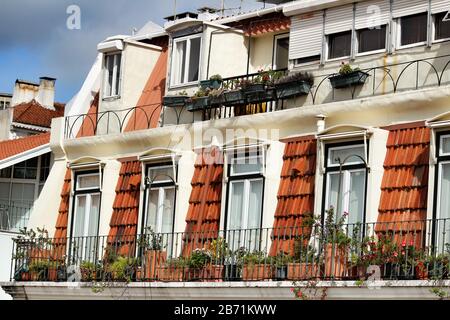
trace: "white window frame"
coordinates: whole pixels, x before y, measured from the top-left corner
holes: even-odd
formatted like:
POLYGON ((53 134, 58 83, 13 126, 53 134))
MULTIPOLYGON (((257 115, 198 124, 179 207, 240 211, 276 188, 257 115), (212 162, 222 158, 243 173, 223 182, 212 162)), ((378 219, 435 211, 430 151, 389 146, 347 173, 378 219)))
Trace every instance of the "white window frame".
POLYGON ((240 176, 244 176, 256 174, 260 174, 263 175, 265 165, 264 164, 264 155, 262 154, 253 154, 248 156, 242 155, 232 156, 230 160, 230 176, 236 177, 240 176), (250 171, 241 173, 237 173, 233 172, 233 165, 243 160, 245 162, 242 162, 243 164, 251 162, 250 158, 251 159, 257 159, 260 158, 261 170, 259 171, 250 171))
MULTIPOLYGON (((450 41, 450 37, 442 39, 436 39, 436 16, 442 12, 438 13, 432 14, 432 28, 431 33, 432 31, 432 43, 440 43, 450 41)), ((449 9, 450 11, 450 8, 449 9)))
POLYGON ((96 173, 78 174, 77 176, 76 187, 76 191, 82 191, 99 189, 100 191, 101 183, 101 176, 100 174, 96 172, 96 173), (88 177, 91 176, 98 176, 99 178, 99 185, 94 187, 85 187, 83 188, 79 187, 80 183, 80 177, 88 177))
MULTIPOLYGON (((84 222, 83 231, 84 229, 83 235, 79 235, 75 236, 75 238, 84 237, 90 237, 92 236, 88 235, 89 223, 90 222, 89 218, 91 215, 91 211, 92 197, 95 196, 99 196, 99 207, 100 209, 101 199, 101 192, 99 191, 94 191, 98 189, 93 189, 93 193, 83 193, 77 194, 75 195, 74 212, 72 231, 72 238, 74 238, 73 233, 73 228, 75 224, 77 217, 77 211, 79 199, 81 197, 86 197, 86 203, 84 215, 84 222)), ((98 224, 100 224, 100 211, 99 214, 99 219, 98 224)), ((98 231, 97 229, 97 235, 95 236, 98 236, 98 231)))
POLYGON ((160 234, 162 233, 162 223, 163 219, 164 209, 163 203, 165 198, 166 190, 173 189, 174 193, 174 199, 172 211, 172 228, 171 233, 173 232, 175 224, 175 210, 176 188, 174 184, 170 186, 164 186, 151 188, 147 189, 146 200, 147 198, 147 203, 145 211, 145 228, 149 227, 148 222, 149 215, 150 195, 152 191, 158 191, 158 199, 156 217, 156 225, 154 230, 153 228, 153 232, 160 234))
POLYGON ((171 60, 170 87, 173 88, 188 86, 194 85, 199 83, 201 75, 202 55, 203 40, 202 34, 196 34, 173 39, 171 60), (176 62, 178 59, 176 48, 176 44, 183 41, 186 41, 186 52, 185 69, 183 79, 187 79, 189 74, 189 67, 191 43, 192 39, 196 38, 200 38, 200 53, 198 70, 198 79, 194 81, 188 82, 181 82, 179 83, 175 82, 174 76, 175 72, 173 71, 179 66, 176 62))
MULTIPOLYGON (((273 62, 272 69, 274 70, 278 70, 279 68, 280 67, 276 65, 277 59, 277 41, 281 39, 289 39, 290 37, 289 33, 285 34, 283 34, 275 35, 274 39, 273 58, 273 62)), ((287 65, 289 69, 289 54, 288 56, 287 65)), ((289 53, 289 49, 288 47, 288 51, 289 53)))
POLYGON ((350 30, 346 30, 348 31, 336 32, 338 33, 327 34, 325 38, 325 49, 326 47, 325 54, 326 55, 325 60, 328 62, 330 62, 348 59, 351 57, 351 54, 353 42, 354 40, 352 36, 352 31, 350 30), (351 41, 350 44, 350 55, 346 56, 331 58, 329 58, 330 50, 330 36, 339 33, 344 33, 346 32, 350 32, 351 41))
POLYGON ((356 31, 355 44, 355 50, 357 51, 356 56, 358 57, 376 54, 382 53, 386 53, 387 52, 389 39, 388 34, 388 25, 386 24, 384 24, 380 27, 385 26, 386 28, 385 33, 386 31, 385 44, 385 48, 383 49, 374 50, 365 52, 359 52, 359 33, 361 30, 365 30, 367 28, 355 30, 356 31))
MULTIPOLYGON (((410 15, 406 15, 395 19, 395 23, 396 42, 395 40, 396 45, 396 49, 404 49, 417 47, 421 46, 425 46, 427 44, 427 40, 421 42, 405 45, 401 45, 401 27, 402 29, 401 23, 401 19, 407 17, 412 15, 410 15)), ((420 12, 422 13, 417 13, 420 14, 427 14, 427 12, 420 12)), ((427 35, 428 33, 428 27, 427 29, 427 35)), ((417 15, 415 14, 411 14, 413 15, 417 15)))
MULTIPOLYGON (((328 148, 327 161, 327 167, 334 168, 332 167, 337 167, 341 166, 337 163, 332 164, 332 160, 330 156, 332 150, 337 150, 354 149, 358 147, 362 147, 364 152, 365 148, 365 144, 352 144, 354 145, 349 145, 333 147, 328 148)), ((344 166, 357 165, 363 164, 362 163, 359 158, 355 157, 352 158, 359 159, 354 161, 348 162, 345 163, 344 166)), ((345 159, 340 159, 343 160, 345 159)))
POLYGON ((440 138, 439 152, 439 156, 450 156, 450 152, 446 153, 443 152, 443 140, 446 139, 450 139, 450 134, 446 134, 448 135, 441 135, 440 138))
MULTIPOLYGON (((160 166, 152 166, 148 167, 148 177, 151 177, 151 172, 155 170, 166 169, 171 169, 175 173, 174 169, 174 165, 164 165, 160 166)), ((156 182, 152 182, 153 185, 153 183, 157 184, 172 183, 176 182, 175 181, 174 177, 173 180, 173 182, 171 179, 163 180, 159 180, 156 182)))
POLYGON ((104 67, 103 98, 116 98, 120 96, 122 89, 122 84, 123 60, 123 55, 121 51, 119 52, 113 52, 104 54, 104 67), (108 60, 110 57, 114 57, 113 70, 113 74, 111 88, 110 92, 107 92, 107 87, 109 76, 108 64, 108 60), (120 67, 117 62, 118 56, 121 56, 120 67), (117 70, 118 66, 120 68, 118 73, 117 70), (117 81, 119 81, 119 85, 117 86, 117 81), (116 88, 117 88, 118 92, 115 92, 116 88))

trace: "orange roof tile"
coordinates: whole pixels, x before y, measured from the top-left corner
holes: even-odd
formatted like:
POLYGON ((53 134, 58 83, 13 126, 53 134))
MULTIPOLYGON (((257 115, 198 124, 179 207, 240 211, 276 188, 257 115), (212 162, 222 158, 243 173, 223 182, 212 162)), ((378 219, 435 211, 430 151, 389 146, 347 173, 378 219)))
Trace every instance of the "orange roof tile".
POLYGON ((165 90, 166 75, 167 67, 168 51, 166 47, 160 55, 148 80, 134 111, 130 113, 128 122, 124 132, 127 132, 151 128, 155 128, 158 125, 162 108, 162 101, 165 90))
POLYGON ((141 162, 137 160, 123 161, 122 163, 116 188, 116 196, 113 205, 113 211, 110 223, 110 230, 108 238, 108 245, 113 248, 116 254, 126 256, 133 252, 135 245, 135 238, 137 234, 137 230, 139 210, 140 187, 141 179, 141 162))
POLYGON ((60 206, 58 211, 58 215, 55 228, 54 241, 55 244, 54 249, 54 257, 61 260, 66 253, 66 243, 68 235, 67 233, 68 223, 68 217, 71 183, 71 173, 70 169, 67 169, 64 179, 64 183, 62 188, 60 206))
POLYGON ((295 238, 302 237, 306 239, 309 235, 310 230, 303 226, 304 217, 313 215, 314 209, 314 199, 316 156, 316 138, 309 136, 303 137, 287 142, 284 153, 280 184, 278 194, 278 202, 275 214, 274 228, 272 236, 272 242, 270 253, 273 256, 282 251, 288 253, 293 253, 295 238))
POLYGON ((24 152, 38 147, 49 143, 50 139, 50 132, 41 134, 29 136, 27 137, 10 140, 0 141, 0 161, 16 155, 24 152))
POLYGON ((217 148, 208 149, 203 149, 197 157, 193 177, 191 182, 192 188, 188 211, 186 217, 185 242, 183 249, 183 256, 189 256, 193 249, 207 247, 212 239, 217 238, 220 225, 221 199, 222 191, 223 167, 223 153, 217 148))
POLYGON ((255 36, 267 33, 285 31, 290 29, 291 21, 289 17, 281 16, 283 17, 275 17, 270 19, 264 19, 264 18, 259 21, 251 21, 253 22, 246 27, 245 26, 244 31, 246 36, 255 36))
MULTIPOLYGON (((410 221, 426 219, 427 201, 429 156, 430 148, 430 129, 421 124, 415 123, 408 126, 403 124, 400 128, 392 127, 389 134, 387 144, 387 151, 384 166, 384 172, 381 189, 382 191, 380 199, 378 223, 375 230, 379 233, 392 232, 402 234, 406 233, 419 235, 421 239, 425 227, 422 222, 410 222, 410 221)), ((404 235, 399 238, 404 240, 404 235)), ((413 240, 417 242, 417 236, 413 240)))
POLYGON ((53 118, 63 117, 64 113, 65 105, 60 103, 54 103, 55 111, 44 107, 35 100, 34 99, 30 102, 24 103, 14 106, 13 115, 13 122, 31 125, 48 128, 52 127, 51 126, 51 122, 53 118))

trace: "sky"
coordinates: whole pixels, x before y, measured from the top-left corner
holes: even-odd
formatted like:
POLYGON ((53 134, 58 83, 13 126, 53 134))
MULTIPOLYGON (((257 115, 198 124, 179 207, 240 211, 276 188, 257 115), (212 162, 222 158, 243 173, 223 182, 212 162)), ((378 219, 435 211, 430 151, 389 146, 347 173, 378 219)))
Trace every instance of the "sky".
MULTIPOLYGON (((210 7, 220 7, 222 0, 37 0, 1 0, 0 9, 0 92, 12 93, 16 79, 21 79, 38 82, 40 76, 56 77, 56 101, 67 102, 79 90, 97 55, 96 47, 99 42, 112 35, 121 34, 131 34, 133 28, 139 29, 150 20, 160 25, 164 23, 163 17, 172 15, 174 11, 174 2, 177 2, 177 12, 192 11, 206 5, 210 7), (79 29, 73 11, 66 12, 71 5, 76 5, 80 10, 79 29), (67 20, 76 28, 67 28, 67 20)), ((249 10, 262 8, 263 4, 252 0, 225 0, 225 8, 231 9, 226 14, 235 13, 242 1, 242 10, 249 10)))

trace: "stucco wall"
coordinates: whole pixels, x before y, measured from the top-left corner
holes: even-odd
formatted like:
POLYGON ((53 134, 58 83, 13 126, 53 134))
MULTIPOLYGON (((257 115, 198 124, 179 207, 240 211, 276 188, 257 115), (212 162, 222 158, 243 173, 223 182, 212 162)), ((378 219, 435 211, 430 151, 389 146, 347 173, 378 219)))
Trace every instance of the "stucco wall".
MULTIPOLYGON (((12 238, 17 235, 10 233, 0 232, 0 282, 5 281, 10 281, 11 263, 12 249, 13 243, 12 238)), ((0 288, 0 300, 12 300, 11 296, 7 294, 0 288)))

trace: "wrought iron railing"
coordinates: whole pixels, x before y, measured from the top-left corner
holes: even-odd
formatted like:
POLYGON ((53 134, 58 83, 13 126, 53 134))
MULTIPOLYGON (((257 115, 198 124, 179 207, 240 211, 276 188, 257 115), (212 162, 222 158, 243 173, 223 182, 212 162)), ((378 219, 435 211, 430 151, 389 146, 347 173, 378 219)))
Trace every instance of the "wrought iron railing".
POLYGON ((18 281, 218 281, 325 280, 361 280, 375 276, 381 279, 448 279, 450 264, 450 219, 337 225, 333 224, 322 225, 307 222, 297 227, 270 228, 182 233, 149 234, 132 236, 123 235, 56 239, 38 238, 19 238, 14 241, 12 279, 18 281))
POLYGON ((13 202, 9 204, 0 204, 0 231, 17 232, 21 229, 27 227, 28 222, 32 211, 32 204, 26 204, 13 202))

